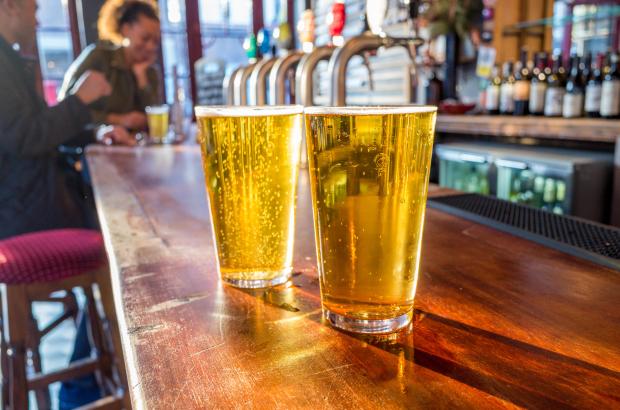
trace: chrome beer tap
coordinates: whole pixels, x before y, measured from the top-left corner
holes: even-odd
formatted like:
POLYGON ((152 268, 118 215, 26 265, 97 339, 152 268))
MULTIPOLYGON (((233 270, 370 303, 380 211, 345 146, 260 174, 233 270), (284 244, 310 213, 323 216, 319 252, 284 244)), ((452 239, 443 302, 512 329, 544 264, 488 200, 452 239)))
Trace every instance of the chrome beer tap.
POLYGON ((331 45, 327 46, 316 47, 311 53, 304 55, 297 66, 296 75, 296 94, 297 102, 305 106, 310 106, 314 105, 314 90, 313 75, 316 68, 321 61, 328 61, 331 57, 335 49, 335 47, 331 45))
MULTIPOLYGON (((334 51, 333 36, 329 45, 317 47, 314 46, 315 36, 315 20, 313 11, 309 9, 302 12, 302 18, 298 25, 299 37, 307 54, 302 57, 297 67, 295 78, 296 94, 297 102, 305 106, 310 106, 314 105, 314 92, 313 75, 318 64, 322 61, 328 61, 334 51)), ((337 28, 336 34, 341 36, 341 31, 344 26, 344 7, 341 7, 340 13, 341 13, 342 26, 337 28)), ((330 34, 334 32, 333 23, 330 29, 330 34)), ((332 23, 335 18, 331 17, 332 23)))
MULTIPOLYGON (((330 59, 328 70, 329 75, 331 79, 330 104, 336 106, 342 106, 346 104, 346 74, 348 62, 355 56, 374 51, 382 47, 389 48, 397 46, 405 48, 413 65, 416 54, 416 48, 423 43, 423 40, 416 36, 410 37, 392 37, 387 35, 383 30, 382 26, 387 10, 388 4, 388 0, 367 0, 367 9, 366 18, 370 29, 359 35, 351 38, 341 47, 336 49, 330 59)), ((416 2, 411 2, 410 7, 415 7, 416 2)), ((371 73, 368 78, 372 79, 371 73)))
POLYGON ((260 106, 268 104, 267 96, 268 84, 268 77, 271 70, 277 59, 277 50, 276 46, 271 44, 271 34, 266 28, 262 28, 259 32, 257 38, 258 47, 264 58, 256 63, 252 71, 249 78, 247 101, 248 105, 258 105, 260 106), (266 57, 270 52, 271 58, 266 57))
POLYGON ((235 105, 248 105, 248 80, 253 70, 257 63, 257 61, 255 61, 246 66, 242 67, 239 72, 234 78, 234 101, 235 105))
POLYGON ((290 99, 288 102, 292 104, 296 103, 295 92, 295 77, 294 72, 305 53, 300 51, 293 51, 277 59, 273 66, 269 75, 269 96, 270 104, 281 105, 287 103, 286 97, 288 94, 290 99), (288 82, 289 87, 287 87, 287 78, 288 82))
POLYGON ((248 103, 250 105, 267 105, 268 102, 267 97, 267 92, 268 78, 271 71, 278 58, 275 57, 260 60, 254 67, 249 78, 248 103))
POLYGON ((249 60, 249 64, 245 66, 240 67, 232 73, 235 75, 230 77, 229 84, 232 83, 233 89, 233 105, 248 105, 248 80, 255 66, 259 60, 257 39, 255 35, 251 34, 244 42, 244 48, 249 60))
POLYGON ((238 75, 242 68, 242 66, 238 67, 225 77, 223 84, 223 94, 226 98, 225 103, 229 105, 235 105, 235 90, 234 85, 235 77, 238 75))

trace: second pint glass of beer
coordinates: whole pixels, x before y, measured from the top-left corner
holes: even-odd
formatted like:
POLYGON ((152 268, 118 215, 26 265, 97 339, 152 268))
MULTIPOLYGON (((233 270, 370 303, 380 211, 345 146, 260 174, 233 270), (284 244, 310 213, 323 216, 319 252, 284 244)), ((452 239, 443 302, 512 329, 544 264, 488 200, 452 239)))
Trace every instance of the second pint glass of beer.
POLYGON ((145 111, 147 116, 147 120, 149 132, 149 136, 152 142, 159 143, 168 142, 169 136, 169 105, 160 105, 158 106, 146 106, 145 111))
POLYGON ((236 107, 196 107, 195 111, 198 123, 200 143, 219 269, 222 280, 234 286, 246 288, 266 287, 284 283, 292 274, 292 263, 295 211, 295 199, 302 128, 302 106, 276 106, 254 107, 240 106, 236 107))
POLYGON ((421 242, 431 160, 436 112, 436 107, 411 106, 407 107, 313 107, 305 109, 305 118, 322 303, 324 315, 332 325, 350 331, 364 333, 385 333, 397 330, 409 324, 412 316, 421 252, 421 242))

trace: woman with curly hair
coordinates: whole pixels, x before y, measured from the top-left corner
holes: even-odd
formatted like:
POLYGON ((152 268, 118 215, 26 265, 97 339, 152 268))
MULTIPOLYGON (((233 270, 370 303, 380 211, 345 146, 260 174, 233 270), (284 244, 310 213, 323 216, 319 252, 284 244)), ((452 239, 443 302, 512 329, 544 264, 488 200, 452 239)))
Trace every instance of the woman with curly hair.
POLYGON ((90 106, 93 117, 97 123, 119 125, 131 130, 144 130, 147 124, 144 108, 149 105, 160 104, 159 81, 158 70, 154 67, 160 45, 160 24, 156 6, 149 0, 107 0, 100 10, 98 22, 99 42, 86 48, 71 66, 66 74, 60 94, 61 99, 73 89, 81 75, 88 70, 102 71, 112 87, 112 94, 108 97, 100 100, 90 106))

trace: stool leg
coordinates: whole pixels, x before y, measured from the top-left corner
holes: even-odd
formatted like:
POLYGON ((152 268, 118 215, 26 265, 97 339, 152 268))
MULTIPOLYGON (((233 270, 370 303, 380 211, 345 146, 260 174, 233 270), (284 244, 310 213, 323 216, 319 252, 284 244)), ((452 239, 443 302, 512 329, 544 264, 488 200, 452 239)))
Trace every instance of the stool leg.
POLYGON ((6 291, 5 310, 5 326, 8 330, 7 334, 9 371, 8 375, 9 383, 9 409, 16 410, 28 409, 28 394, 26 364, 26 350, 27 328, 24 324, 27 323, 30 313, 30 303, 27 296, 25 285, 17 285, 13 286, 7 286, 6 291))
POLYGON ((8 407, 9 403, 9 380, 7 376, 9 372, 8 358, 6 353, 7 349, 6 339, 4 336, 4 323, 6 322, 4 318, 4 301, 6 290, 4 285, 0 285, 0 292, 2 292, 0 302, 0 371, 2 371, 2 378, 0 379, 0 383, 2 383, 2 402, 0 408, 4 409, 8 407))
POLYGON ((4 285, 2 285, 1 293, 2 292, 0 303, 0 368, 2 373, 2 377, 0 381, 2 384, 2 395, 1 399, 2 401, 1 408, 3 409, 8 407, 9 403, 9 384, 8 373, 9 369, 8 364, 8 357, 7 353, 8 347, 6 342, 5 329, 4 324, 6 323, 4 315, 4 310, 3 306, 6 295, 6 290, 4 285))
POLYGON ((102 391, 102 397, 110 393, 108 386, 109 384, 109 377, 110 373, 104 363, 111 363, 111 359, 104 345, 102 331, 98 316, 96 305, 91 286, 86 286, 83 288, 86 298, 88 321, 88 326, 87 326, 92 350, 93 348, 99 361, 98 369, 95 373, 96 378, 102 391))
MULTIPOLYGON (((40 353, 39 349, 41 341, 39 333, 38 323, 31 310, 29 323, 30 325, 30 336, 28 339, 30 340, 28 348, 30 350, 33 368, 35 372, 41 374, 42 372, 42 366, 40 353)), ((51 400, 48 386, 46 387, 35 391, 38 410, 47 410, 51 408, 51 400)))

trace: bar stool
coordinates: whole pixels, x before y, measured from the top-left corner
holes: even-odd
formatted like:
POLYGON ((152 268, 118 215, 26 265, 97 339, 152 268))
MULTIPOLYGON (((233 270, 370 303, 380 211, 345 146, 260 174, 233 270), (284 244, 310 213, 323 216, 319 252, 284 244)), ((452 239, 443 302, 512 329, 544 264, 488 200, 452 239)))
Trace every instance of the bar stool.
POLYGON ((125 397, 124 368, 121 375, 115 360, 114 347, 120 350, 112 335, 114 331, 110 323, 114 313, 109 299, 111 290, 105 283, 99 288, 108 273, 105 252, 101 235, 95 231, 76 229, 65 229, 27 234, 0 241, 0 283, 4 284, 2 306, 2 336, 1 341, 2 392, 4 408, 15 410, 28 409, 28 392, 34 390, 38 409, 50 409, 50 398, 48 386, 52 383, 94 374, 100 387, 103 398, 86 408, 122 409, 125 397), (88 319, 88 334, 92 349, 91 356, 70 364, 67 368, 47 373, 42 372, 39 346, 42 338, 67 319, 76 318, 78 307, 73 290, 77 287, 82 288, 85 296, 88 319), (63 303, 63 313, 43 329, 39 329, 38 324, 32 313, 32 303, 42 301, 63 303), (107 302, 100 306, 99 289, 102 297, 107 293, 107 302), (55 295, 64 290, 64 297, 55 295), (29 364, 32 371, 28 372, 29 364))

